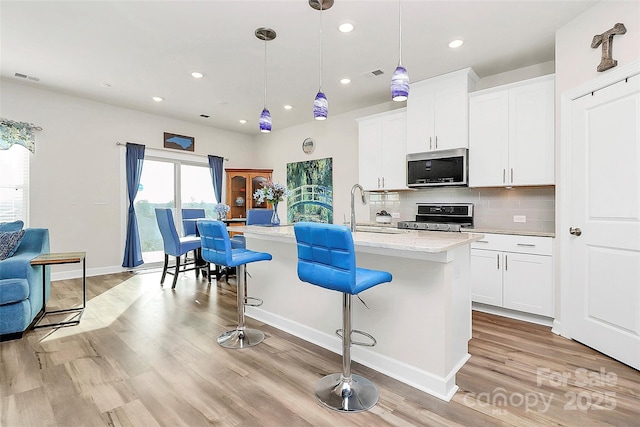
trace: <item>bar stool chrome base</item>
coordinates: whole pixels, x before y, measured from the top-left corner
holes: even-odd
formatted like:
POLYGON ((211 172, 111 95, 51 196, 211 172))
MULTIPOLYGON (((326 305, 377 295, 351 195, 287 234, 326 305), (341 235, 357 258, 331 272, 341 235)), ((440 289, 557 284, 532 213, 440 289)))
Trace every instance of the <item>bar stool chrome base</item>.
POLYGON ((375 384, 360 375, 352 374, 350 381, 344 377, 341 373, 335 373, 324 377, 316 383, 315 390, 316 398, 325 406, 336 411, 343 412, 358 412, 365 411, 373 407, 377 402, 379 398, 379 394, 375 384))
POLYGON ((254 346, 262 342, 265 337, 264 333, 259 330, 253 329, 248 329, 240 330, 236 329, 234 330, 228 331, 220 335, 217 339, 218 344, 225 348, 238 349, 254 346))

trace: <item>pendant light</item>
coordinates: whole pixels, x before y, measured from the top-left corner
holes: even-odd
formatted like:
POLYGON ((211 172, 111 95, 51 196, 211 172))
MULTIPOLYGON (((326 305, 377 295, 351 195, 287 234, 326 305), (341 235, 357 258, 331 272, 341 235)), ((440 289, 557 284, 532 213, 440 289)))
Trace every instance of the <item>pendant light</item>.
POLYGON ((320 11, 320 44, 319 67, 319 90, 314 100, 313 108, 314 118, 317 120, 326 120, 328 113, 328 101, 322 90, 322 68, 323 64, 322 59, 323 37, 322 14, 323 10, 329 9, 333 4, 333 0, 309 0, 309 4, 312 8, 320 11))
POLYGON ((264 41, 264 48, 265 52, 264 59, 264 106, 259 119, 259 128, 262 133, 267 133, 271 132, 272 124, 271 114, 267 108, 267 46, 267 41, 270 41, 276 38, 276 32, 269 28, 262 27, 255 30, 255 36, 259 39, 264 41))
POLYGON ((398 1, 399 31, 399 58, 398 65, 395 70, 391 80, 391 92, 393 101, 398 101, 398 102, 407 100, 410 88, 409 83, 409 77, 407 71, 402 64, 402 27, 401 4, 400 0, 398 1))

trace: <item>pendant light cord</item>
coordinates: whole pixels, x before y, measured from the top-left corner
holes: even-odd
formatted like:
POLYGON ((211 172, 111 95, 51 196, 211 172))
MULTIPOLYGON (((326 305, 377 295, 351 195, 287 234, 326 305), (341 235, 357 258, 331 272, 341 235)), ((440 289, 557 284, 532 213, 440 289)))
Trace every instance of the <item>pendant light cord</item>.
POLYGON ((320 62, 319 69, 319 92, 322 92, 322 80, 323 58, 323 22, 322 18, 323 12, 323 0, 319 0, 320 10, 320 59, 319 64, 320 62))
POLYGON ((264 52, 265 50, 264 59, 264 109, 266 109, 267 99, 267 41, 265 38, 264 43, 264 52))
POLYGON ((399 30, 399 65, 402 65, 402 18, 401 5, 401 1, 399 0, 398 2, 399 6, 398 10, 399 30))

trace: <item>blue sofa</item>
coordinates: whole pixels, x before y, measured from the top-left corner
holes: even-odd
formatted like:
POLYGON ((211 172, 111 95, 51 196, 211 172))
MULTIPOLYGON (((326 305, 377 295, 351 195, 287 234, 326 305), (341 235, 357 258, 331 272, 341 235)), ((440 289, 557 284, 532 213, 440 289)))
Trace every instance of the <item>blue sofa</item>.
MULTIPOLYGON (((43 307, 43 266, 30 266, 31 260, 41 254, 50 253, 49 232, 46 228, 26 228, 25 233, 14 254, 6 259, 0 262, 0 341, 5 341, 11 339, 21 338, 23 334, 43 307)), ((44 273, 46 278, 45 283, 45 298, 47 302, 50 294, 50 276, 49 269, 44 273)), ((8 225, 13 223, 0 224, 0 232, 3 225, 8 225)))

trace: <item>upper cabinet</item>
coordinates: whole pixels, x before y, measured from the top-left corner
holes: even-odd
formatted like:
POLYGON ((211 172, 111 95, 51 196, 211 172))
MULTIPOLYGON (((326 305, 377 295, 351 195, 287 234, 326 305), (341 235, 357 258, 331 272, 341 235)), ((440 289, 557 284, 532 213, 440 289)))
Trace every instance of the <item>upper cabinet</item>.
POLYGON ((550 75, 476 92, 469 95, 469 187, 554 185, 555 143, 554 75, 550 75))
POLYGON ((365 117, 358 119, 359 133, 359 182, 366 191, 401 190, 409 189, 406 185, 406 109, 402 108, 388 112, 365 117))
POLYGON ((471 68, 461 70, 411 84, 411 89, 407 104, 407 154, 420 153, 429 151, 468 147, 468 93, 474 90, 478 77, 471 68))

